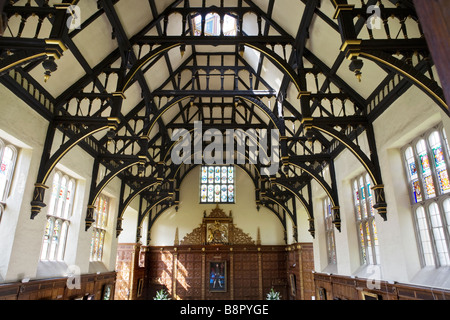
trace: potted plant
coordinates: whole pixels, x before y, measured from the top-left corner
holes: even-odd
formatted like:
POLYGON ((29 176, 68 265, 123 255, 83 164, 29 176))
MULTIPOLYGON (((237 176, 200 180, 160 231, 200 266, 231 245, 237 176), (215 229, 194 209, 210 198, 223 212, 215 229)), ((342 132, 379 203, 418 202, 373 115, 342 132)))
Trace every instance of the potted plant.
POLYGON ((267 295, 266 301, 267 300, 280 300, 281 298, 280 292, 278 292, 274 291, 274 290, 273 286, 270 291, 267 295))
POLYGON ((171 299, 165 290, 166 289, 162 289, 158 291, 157 290, 156 297, 155 295, 154 300, 171 300, 171 299))

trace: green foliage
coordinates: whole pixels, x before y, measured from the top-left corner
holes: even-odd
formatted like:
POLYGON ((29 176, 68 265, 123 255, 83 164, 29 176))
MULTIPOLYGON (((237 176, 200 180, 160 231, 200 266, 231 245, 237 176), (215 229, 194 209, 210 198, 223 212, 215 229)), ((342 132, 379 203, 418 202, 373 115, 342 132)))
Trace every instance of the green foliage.
POLYGON ((270 291, 267 295, 266 301, 267 300, 280 300, 281 298, 280 292, 275 292, 273 286, 270 291))
POLYGON ((162 289, 159 291, 157 291, 156 296, 155 295, 154 300, 171 300, 171 299, 165 290, 166 289, 162 289))

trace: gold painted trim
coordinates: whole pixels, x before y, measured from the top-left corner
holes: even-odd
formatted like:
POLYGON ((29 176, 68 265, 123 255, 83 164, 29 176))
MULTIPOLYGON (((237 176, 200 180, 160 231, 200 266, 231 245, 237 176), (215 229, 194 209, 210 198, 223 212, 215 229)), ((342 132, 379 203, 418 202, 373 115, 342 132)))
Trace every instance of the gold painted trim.
POLYGON ((294 163, 289 162, 288 164, 290 164, 301 169, 305 171, 309 174, 310 174, 312 178, 322 186, 322 187, 329 197, 331 202, 333 203, 333 206, 337 206, 336 205, 334 202, 333 196, 329 193, 326 187, 309 171, 302 167, 301 167, 294 163))
POLYGON ((139 191, 125 204, 124 208, 120 214, 118 219, 123 219, 122 217, 126 209, 133 200, 142 192, 156 184, 159 184, 156 182, 154 183, 149 185, 145 187, 139 191))
POLYGON ((340 49, 340 51, 344 52, 350 44, 351 45, 361 45, 362 41, 360 40, 346 40, 342 45, 340 49))
POLYGON ((42 183, 35 183, 34 186, 40 188, 48 189, 49 187, 42 183))
POLYGON ((143 155, 139 155, 138 158, 140 163, 144 163, 148 161, 148 157, 143 155))
POLYGON ((150 208, 145 211, 142 219, 141 224, 139 227, 142 227, 142 223, 143 223, 145 218, 153 208, 161 202, 167 199, 169 199, 172 197, 167 197, 163 198, 159 200, 150 207, 150 208))
POLYGON ((358 158, 360 162, 366 169, 371 177, 372 180, 375 185, 378 184, 377 180, 372 172, 365 162, 361 158, 353 149, 351 146, 350 146, 337 136, 331 132, 325 130, 317 126, 311 125, 311 128, 315 128, 333 137, 338 140, 342 143, 358 158))
POLYGON ((2 68, 0 69, 0 73, 3 72, 7 71, 7 70, 12 68, 16 66, 26 62, 27 61, 43 56, 48 55, 48 54, 44 52, 45 53, 40 53, 32 56, 21 59, 2 68))
POLYGON ((113 179, 121 172, 138 163, 140 162, 134 162, 126 166, 120 170, 119 170, 112 175, 106 182, 103 186, 97 193, 94 198, 91 204, 92 205, 93 205, 100 194, 109 182, 113 179))
POLYGON ((149 129, 147 130, 147 134, 145 134, 149 137, 152 130, 158 119, 172 107, 182 101, 186 99, 189 99, 195 97, 193 96, 185 96, 187 97, 183 97, 174 102, 170 105, 166 107, 166 109, 159 114, 158 113, 157 117, 151 119, 153 123, 149 129))
POLYGON ((65 155, 74 147, 81 141, 94 134, 107 128, 109 128, 109 126, 104 126, 100 128, 99 128, 88 133, 77 140, 68 147, 52 164, 45 175, 41 182, 42 183, 44 184, 48 178, 48 177, 50 173, 62 157, 65 155))
POLYGON ((120 124, 120 119, 117 117, 108 117, 107 120, 111 122, 117 122, 115 123, 120 124))
POLYGON ((279 129, 277 125, 273 119, 272 119, 268 113, 257 104, 250 100, 242 96, 236 96, 236 98, 239 98, 248 102, 254 105, 259 108, 262 112, 266 114, 266 115, 278 130, 279 130, 279 129))
POLYGON ((390 67, 394 69, 403 75, 411 80, 419 86, 424 89, 431 95, 440 102, 440 104, 446 108, 448 110, 449 108, 445 101, 429 88, 424 84, 414 77, 396 66, 376 56, 368 53, 362 52, 361 51, 359 55, 360 55, 370 59, 373 59, 390 67))
POLYGON ((275 60, 273 61, 277 61, 277 63, 289 76, 293 82, 299 92, 301 92, 302 91, 299 84, 293 76, 290 71, 285 68, 282 64, 278 63, 277 59, 275 58, 271 55, 266 52, 263 51, 259 48, 248 43, 244 43, 244 45, 245 45, 264 54, 273 59, 275 60))
POLYGON ((178 46, 180 46, 183 44, 181 43, 176 43, 178 44, 174 44, 166 48, 163 49, 165 50, 159 50, 153 54, 139 65, 138 65, 137 69, 133 72, 127 82, 125 83, 121 92, 125 92, 129 84, 134 77, 137 72, 148 62, 163 52, 168 51, 178 46))
POLYGON ((116 91, 118 92, 113 92, 112 95, 114 97, 121 97, 122 99, 126 99, 126 97, 123 92, 122 92, 116 91))
POLYGON ((310 96, 311 94, 311 92, 307 91, 299 91, 297 98, 298 99, 299 99, 304 96, 310 96))
POLYGON ((273 183, 278 185, 284 188, 290 192, 298 199, 305 209, 310 219, 311 219, 311 214, 308 209, 306 205, 301 198, 299 198, 298 194, 289 188, 280 183, 275 181, 273 183))
POLYGON ((54 45, 58 45, 61 49, 62 51, 66 51, 68 49, 62 41, 57 39, 45 39, 45 43, 47 44, 54 45))
POLYGON ((336 4, 336 8, 335 12, 333 16, 333 19, 337 19, 342 11, 351 11, 353 10, 355 6, 354 5, 346 4, 336 4))

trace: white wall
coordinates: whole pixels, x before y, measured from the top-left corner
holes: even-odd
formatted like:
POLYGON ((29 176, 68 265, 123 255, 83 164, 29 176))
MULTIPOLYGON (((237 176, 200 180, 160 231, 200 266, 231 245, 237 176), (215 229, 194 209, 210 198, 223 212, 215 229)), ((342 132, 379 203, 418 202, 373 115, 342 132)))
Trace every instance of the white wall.
MULTIPOLYGON (((136 241, 137 228, 138 218, 138 210, 134 209, 131 205, 126 208, 126 209, 123 216, 122 227, 123 230, 119 236, 119 243, 135 243, 136 241)), ((132 202, 139 200, 137 199, 132 202)), ((140 243, 146 243, 144 242, 140 241, 142 242, 140 243)))
MULTIPOLYGON (((85 218, 92 172, 93 158, 79 147, 73 148, 61 159, 56 168, 63 171, 77 179, 77 183, 73 210, 66 248, 65 261, 60 263, 43 263, 39 261, 42 239, 46 223, 46 208, 42 209, 40 213, 32 220, 30 219, 31 211, 31 202, 39 168, 44 142, 46 138, 48 122, 3 86, 0 86, 0 111, 3 115, 0 119, 0 137, 15 145, 20 149, 11 187, 10 197, 6 201, 6 208, 0 224, 0 281, 8 282, 21 280, 25 278, 41 278, 59 276, 64 276, 69 265, 77 265, 82 274, 91 272, 104 271, 111 271, 115 269, 117 239, 115 234, 118 203, 117 199, 120 191, 120 181, 116 178, 109 183, 104 190, 105 194, 111 197, 110 215, 108 223, 108 231, 105 241, 105 247, 103 263, 91 264, 89 260, 92 228, 85 232, 85 218)), ((55 145, 61 141, 61 133, 57 131, 54 141, 55 145)), ((53 170, 45 184, 50 187, 55 170, 53 170)), ((46 190, 44 202, 48 204, 50 197, 50 191, 46 190)))
POLYGON ((0 121, 1 137, 21 148, 18 157, 9 197, 6 201, 6 208, 0 226, 0 273, 4 280, 34 276, 40 247, 35 255, 36 246, 32 235, 37 234, 41 229, 38 220, 30 220, 31 208, 30 204, 32 197, 47 128, 47 122, 39 115, 17 98, 7 89, 1 86, 0 91, 1 98, 0 105, 1 114, 0 121))
MULTIPOLYGON (((430 272, 428 278, 420 277, 421 282, 417 282, 421 269, 414 228, 408 188, 401 149, 406 144, 425 131, 442 122, 448 133, 450 129, 450 120, 446 114, 416 87, 412 87, 379 117, 373 124, 378 155, 385 191, 388 212, 386 222, 377 213, 375 219, 377 228, 380 250, 380 269, 368 268, 361 268, 360 263, 357 232, 355 224, 355 215, 353 206, 351 180, 365 172, 364 168, 347 149, 335 159, 336 178, 342 224, 340 233, 335 229, 337 264, 333 272, 341 275, 380 278, 384 280, 393 280, 406 283, 429 284, 430 272)), ((314 211, 315 215, 316 237, 314 244, 315 270, 319 272, 327 272, 331 269, 328 265, 323 210, 321 202, 326 193, 313 181, 314 211)), ((359 138, 360 144, 363 150, 367 152, 368 148, 366 139, 359 138)), ((436 273, 442 276, 441 272, 431 272, 431 277, 437 278, 436 273)))
POLYGON ((450 129, 448 116, 433 102, 417 88, 413 86, 383 114, 377 120, 374 125, 379 159, 385 186, 386 201, 388 205, 388 222, 378 222, 382 264, 382 274, 385 279, 400 281, 412 281, 415 276, 421 269, 414 228, 406 175, 402 155, 400 149, 413 139, 434 126, 442 122, 448 133, 450 129))
MULTIPOLYGON (((199 167, 196 167, 189 173, 182 182, 180 188, 180 202, 178 212, 173 207, 165 211, 156 221, 151 230, 151 238, 150 245, 167 246, 173 245, 175 236, 176 229, 178 226, 180 242, 189 232, 201 225, 204 211, 209 214, 211 210, 215 208, 215 204, 199 204, 199 167)), ((235 204, 220 204, 220 206, 228 215, 231 209, 234 224, 248 234, 256 241, 257 237, 257 230, 260 226, 261 234, 261 241, 262 245, 280 245, 284 244, 284 236, 283 227, 279 219, 272 212, 262 206, 259 211, 256 209, 255 190, 254 184, 248 175, 241 169, 236 166, 236 191, 235 204)))
MULTIPOLYGON (((450 134, 450 118, 418 89, 412 87, 374 122, 375 137, 388 207, 388 220, 384 221, 376 214, 381 257, 380 274, 382 279, 423 284, 435 283, 429 279, 437 279, 436 272, 422 276, 406 181, 400 149, 408 142, 434 125, 443 122, 446 132, 450 134)), ((0 86, 0 110, 2 114, 0 121, 0 137, 18 146, 20 150, 11 188, 11 195, 6 202, 7 206, 0 224, 0 281, 13 281, 47 275, 59 276, 63 269, 48 267, 44 273, 38 268, 41 243, 46 221, 45 208, 34 220, 30 219, 30 206, 47 129, 47 122, 8 90, 0 86)), ((77 178, 76 200, 69 234, 65 266, 73 264, 79 266, 82 273, 114 270, 117 242, 135 242, 137 221, 137 200, 125 211, 122 234, 117 240, 115 232, 120 182, 116 177, 103 191, 112 198, 110 220, 103 265, 89 263, 89 253, 92 230, 84 231, 84 222, 92 171, 93 159, 77 146, 61 160, 57 167, 77 178)), ((337 263, 335 272, 342 275, 368 275, 369 271, 360 268, 358 242, 352 198, 351 180, 365 171, 363 167, 349 151, 344 151, 335 161, 335 167, 342 224, 340 232, 335 231, 336 239, 337 263)), ((232 211, 235 224, 255 240, 260 226, 262 245, 284 245, 284 232, 281 223, 272 212, 263 207, 256 209, 254 186, 251 180, 243 170, 236 169, 236 204, 220 205, 227 212, 232 211)), ((175 231, 178 226, 180 240, 200 224, 205 210, 209 213, 216 205, 199 204, 199 173, 196 167, 184 180, 180 187, 180 201, 178 213, 173 207, 163 213, 152 226, 150 245, 173 245, 175 231)), ((309 225, 305 209, 297 201, 298 242, 314 242, 315 271, 330 270, 327 261, 322 202, 325 192, 313 180, 312 189, 316 236, 314 241, 308 231, 309 225)), ((287 242, 293 243, 292 222, 287 220, 287 242)), ((142 226, 142 243, 147 244, 147 217, 142 226)), ((361 148, 367 152, 367 143, 361 138, 361 148)), ((47 190, 45 200, 48 204, 50 194, 47 190)), ((58 132, 55 142, 61 136, 58 132)))

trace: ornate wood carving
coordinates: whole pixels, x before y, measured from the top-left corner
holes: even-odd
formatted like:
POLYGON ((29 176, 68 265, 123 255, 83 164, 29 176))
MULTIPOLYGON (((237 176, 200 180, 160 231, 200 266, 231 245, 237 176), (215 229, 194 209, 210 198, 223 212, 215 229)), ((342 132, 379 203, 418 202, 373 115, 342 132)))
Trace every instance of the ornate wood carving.
POLYGON ((241 229, 237 227, 233 223, 232 227, 233 233, 232 231, 233 237, 233 244, 244 244, 249 245, 247 244, 254 245, 255 245, 255 241, 251 238, 251 236, 246 233, 241 229))
POLYGON ((202 243, 202 226, 201 226, 197 228, 196 228, 190 233, 185 236, 180 242, 180 245, 201 245, 202 243))
POLYGON ((180 245, 235 245, 233 244, 242 245, 256 245, 256 243, 249 234, 245 233, 242 229, 238 228, 233 222, 232 213, 228 215, 217 205, 207 217, 205 210, 202 224, 189 233, 180 241, 180 245))

